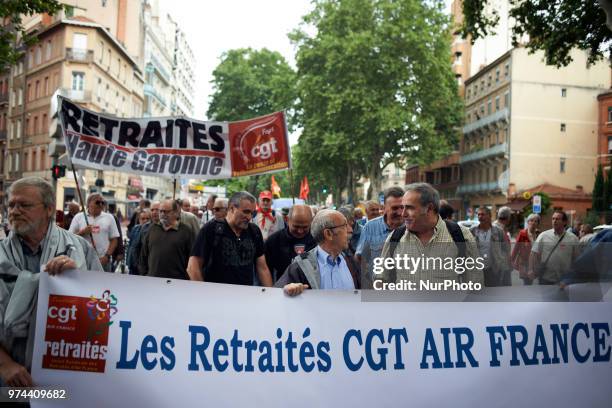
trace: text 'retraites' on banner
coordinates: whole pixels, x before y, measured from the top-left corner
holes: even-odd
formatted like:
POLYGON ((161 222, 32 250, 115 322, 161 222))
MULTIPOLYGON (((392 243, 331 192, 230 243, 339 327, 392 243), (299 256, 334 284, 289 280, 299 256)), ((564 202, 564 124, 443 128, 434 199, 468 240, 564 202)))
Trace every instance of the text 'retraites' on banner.
POLYGON ((311 291, 290 299, 280 290, 99 273, 72 271, 57 277, 41 274, 32 374, 36 385, 65 389, 69 398, 58 402, 58 406, 185 406, 204 403, 208 406, 290 406, 303 407, 371 406, 536 407, 609 407, 612 400, 610 352, 610 302, 556 303, 361 303, 359 292, 311 291))
POLYGON ((110 170, 170 178, 185 177, 200 179, 219 179, 265 173, 291 168, 290 150, 284 113, 279 112, 253 119, 235 122, 199 121, 182 117, 140 118, 120 118, 87 110, 66 98, 59 96, 59 115, 66 146, 73 165, 100 170, 110 170))

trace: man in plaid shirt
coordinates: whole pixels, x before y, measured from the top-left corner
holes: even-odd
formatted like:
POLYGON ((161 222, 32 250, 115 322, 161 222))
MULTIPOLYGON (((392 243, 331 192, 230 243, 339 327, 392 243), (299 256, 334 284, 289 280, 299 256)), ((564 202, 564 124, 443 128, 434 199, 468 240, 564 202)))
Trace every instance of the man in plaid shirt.
POLYGON ((475 238, 467 228, 462 227, 451 221, 444 221, 439 214, 440 202, 439 193, 430 185, 426 183, 414 183, 407 186, 402 200, 405 231, 397 243, 392 243, 392 234, 387 237, 381 256, 383 258, 394 258, 395 272, 386 268, 378 277, 384 281, 409 281, 416 282, 418 287, 420 281, 427 281, 435 283, 451 280, 461 282, 484 283, 483 271, 475 238))

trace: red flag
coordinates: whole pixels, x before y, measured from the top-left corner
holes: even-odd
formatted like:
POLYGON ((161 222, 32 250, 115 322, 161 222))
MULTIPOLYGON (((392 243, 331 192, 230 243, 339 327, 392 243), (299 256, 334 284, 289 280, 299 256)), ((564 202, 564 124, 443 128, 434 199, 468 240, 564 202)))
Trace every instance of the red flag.
POLYGON ((300 194, 299 198, 305 200, 307 200, 309 192, 309 187, 307 177, 305 176, 302 181, 301 183, 300 190, 300 194))
POLYGON ((274 176, 272 176, 271 179, 271 189, 273 196, 281 197, 281 189, 280 187, 275 180, 274 176))

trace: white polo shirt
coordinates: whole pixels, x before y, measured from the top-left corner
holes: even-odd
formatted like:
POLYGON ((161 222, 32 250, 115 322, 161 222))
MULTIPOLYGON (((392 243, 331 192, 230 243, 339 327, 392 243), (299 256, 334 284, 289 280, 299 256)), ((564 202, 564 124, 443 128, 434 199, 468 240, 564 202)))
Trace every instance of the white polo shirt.
MULTIPOLYGON (((548 280, 557 282, 562 278, 564 274, 568 272, 571 266, 574 251, 577 251, 579 240, 572 232, 566 231, 562 241, 553 252, 547 264, 547 269, 543 278, 548 280)), ((540 234, 532 246, 532 252, 539 253, 541 262, 544 263, 559 240, 561 236, 554 233, 554 229, 549 229, 540 234)))
MULTIPOLYGON (((87 222, 94 227, 92 233, 96 251, 99 257, 105 255, 109 247, 111 239, 120 237, 114 217, 110 213, 102 212, 97 217, 87 214, 87 222)), ((83 212, 79 212, 73 219, 69 228, 69 231, 76 234, 87 226, 83 212)), ((83 236, 91 245, 91 236, 87 234, 83 236)))

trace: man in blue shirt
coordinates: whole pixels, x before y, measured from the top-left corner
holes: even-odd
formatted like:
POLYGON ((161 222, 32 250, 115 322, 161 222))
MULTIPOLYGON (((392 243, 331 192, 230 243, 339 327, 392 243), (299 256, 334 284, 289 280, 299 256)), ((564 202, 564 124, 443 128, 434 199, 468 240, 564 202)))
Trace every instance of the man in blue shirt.
POLYGON ((403 224, 402 214, 403 210, 402 199, 404 192, 400 187, 390 187, 384 191, 384 214, 367 222, 362 229, 361 235, 355 252, 356 260, 361 266, 363 285, 364 288, 371 288, 372 281, 373 277, 372 273, 373 259, 380 256, 387 236, 403 224))
POLYGON ((317 244, 315 248, 298 256, 276 283, 276 287, 282 287, 288 295, 293 296, 298 295, 308 288, 319 289, 338 289, 351 290, 360 288, 359 276, 351 259, 342 252, 348 248, 348 237, 352 230, 351 226, 340 212, 326 209, 318 212, 312 221, 311 233, 317 244))

